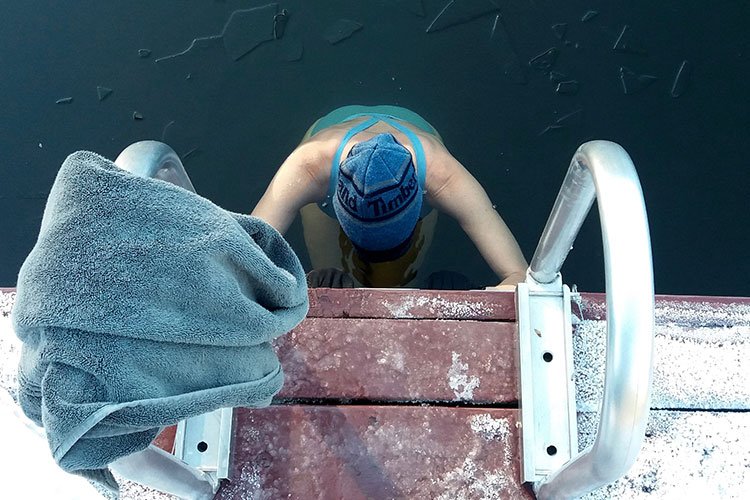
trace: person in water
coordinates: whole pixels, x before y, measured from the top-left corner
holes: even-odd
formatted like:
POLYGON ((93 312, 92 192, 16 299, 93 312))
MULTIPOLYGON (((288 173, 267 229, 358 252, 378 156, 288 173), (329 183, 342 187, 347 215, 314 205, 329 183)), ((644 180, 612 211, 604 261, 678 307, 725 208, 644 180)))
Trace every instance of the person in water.
POLYGON ((392 106, 347 106, 337 109, 315 122, 306 133, 301 143, 282 164, 252 213, 284 234, 299 212, 302 218, 304 238, 315 273, 319 273, 312 286, 412 287, 418 284, 418 272, 432 239, 439 211, 455 218, 498 277, 498 288, 524 281, 527 264, 515 239, 479 183, 446 149, 438 132, 419 115, 404 108, 392 106))

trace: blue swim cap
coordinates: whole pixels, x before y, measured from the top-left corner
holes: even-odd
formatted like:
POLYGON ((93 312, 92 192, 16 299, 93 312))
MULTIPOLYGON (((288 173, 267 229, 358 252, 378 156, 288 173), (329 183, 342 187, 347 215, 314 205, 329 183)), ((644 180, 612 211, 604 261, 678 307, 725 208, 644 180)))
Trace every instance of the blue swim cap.
MULTIPOLYGON (((418 181, 411 153, 390 134, 384 133, 354 146, 339 167, 337 186, 333 202, 334 211, 343 230, 360 253, 397 249, 402 254, 407 250, 420 214, 423 196, 418 181)), ((401 255, 392 255, 391 261, 401 255)))

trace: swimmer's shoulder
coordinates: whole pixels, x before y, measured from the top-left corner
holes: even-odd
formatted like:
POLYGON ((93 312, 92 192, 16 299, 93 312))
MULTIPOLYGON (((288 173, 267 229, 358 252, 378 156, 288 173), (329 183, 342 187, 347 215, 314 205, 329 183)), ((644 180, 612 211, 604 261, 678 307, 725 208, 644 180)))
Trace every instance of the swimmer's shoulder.
MULTIPOLYGON (((368 117, 362 117, 342 123, 332 125, 321 130, 312 135, 309 134, 315 126, 314 123, 293 154, 297 156, 307 167, 310 172, 315 174, 316 178, 324 180, 327 183, 330 176, 330 172, 334 157, 339 149, 342 140, 353 126, 366 119, 368 117)), ((348 153, 348 148, 343 151, 343 157, 348 153)))
POLYGON ((445 188, 450 183, 458 176, 464 175, 465 170, 462 166, 448 150, 440 138, 426 133, 420 137, 428 167, 426 172, 425 185, 428 203, 434 204, 436 198, 445 188))

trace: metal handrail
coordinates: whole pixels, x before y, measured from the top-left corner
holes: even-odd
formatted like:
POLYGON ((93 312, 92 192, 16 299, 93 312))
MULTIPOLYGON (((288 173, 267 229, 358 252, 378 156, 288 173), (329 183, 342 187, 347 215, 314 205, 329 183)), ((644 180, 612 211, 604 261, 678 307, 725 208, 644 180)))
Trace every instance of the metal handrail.
MULTIPOLYGON (((204 499, 213 498, 219 485, 219 479, 197 468, 151 444, 148 448, 116 460, 109 465, 114 472, 127 479, 149 487, 187 499, 204 499)), ((155 178, 169 182, 195 193, 195 189, 187 174, 177 153, 168 145, 158 141, 142 141, 132 144, 123 150, 114 162, 118 167, 135 175, 146 178, 155 178)))
POLYGON ((194 192, 196 191, 187 174, 177 153, 170 146, 158 141, 147 140, 134 143, 123 150, 114 162, 117 166, 138 176, 148 178, 154 178, 166 181, 194 192))
POLYGON ((623 477, 633 464, 642 446, 650 405, 652 378, 654 321, 654 293, 651 248, 646 212, 640 183, 631 159, 622 147, 609 141, 592 141, 584 144, 576 151, 530 265, 527 279, 542 283, 554 282, 596 195, 602 231, 606 285, 607 327, 607 344, 604 392, 597 435, 594 443, 559 469, 534 485, 538 500, 576 498, 623 477))

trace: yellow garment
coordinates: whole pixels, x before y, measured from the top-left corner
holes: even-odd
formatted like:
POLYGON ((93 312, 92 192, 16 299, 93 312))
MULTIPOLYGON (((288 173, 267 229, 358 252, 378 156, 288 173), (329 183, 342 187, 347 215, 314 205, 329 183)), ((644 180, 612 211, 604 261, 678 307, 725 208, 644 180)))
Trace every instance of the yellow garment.
POLYGON ((342 255, 342 266, 344 271, 349 273, 364 286, 378 288, 393 288, 405 286, 416 277, 417 269, 412 266, 416 260, 425 242, 425 237, 421 232, 423 220, 419 220, 416 225, 413 239, 411 245, 405 254, 396 260, 376 263, 367 262, 362 260, 355 250, 351 242, 342 229, 339 234, 339 245, 342 255))

